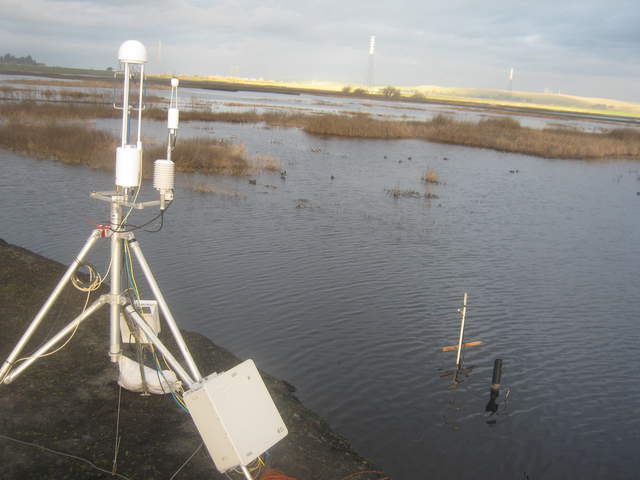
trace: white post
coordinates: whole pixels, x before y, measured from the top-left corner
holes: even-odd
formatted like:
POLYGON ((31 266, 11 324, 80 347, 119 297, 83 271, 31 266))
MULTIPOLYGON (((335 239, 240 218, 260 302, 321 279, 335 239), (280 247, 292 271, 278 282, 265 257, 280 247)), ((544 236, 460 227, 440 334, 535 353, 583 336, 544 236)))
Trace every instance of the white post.
POLYGON ((461 324, 459 338, 456 363, 456 368, 459 369, 461 368, 460 361, 462 348, 464 333, 465 321, 467 302, 467 292, 464 293, 461 324))

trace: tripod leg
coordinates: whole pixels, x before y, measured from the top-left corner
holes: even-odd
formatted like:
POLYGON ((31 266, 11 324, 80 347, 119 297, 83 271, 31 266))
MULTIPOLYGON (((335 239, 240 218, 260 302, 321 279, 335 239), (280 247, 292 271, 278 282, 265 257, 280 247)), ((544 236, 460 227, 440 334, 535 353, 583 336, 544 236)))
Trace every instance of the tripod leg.
POLYGON ((135 239, 129 241, 129 245, 135 254, 136 258, 142 269, 167 323, 186 362, 195 380, 197 381, 203 379, 181 334, 176 322, 164 298, 144 256, 138 243, 135 239))
POLYGON ((253 478, 248 470, 245 465, 240 465, 241 468, 244 475, 247 480, 253 480, 253 478))
POLYGON ((85 257, 95 242, 100 238, 101 234, 100 230, 94 230, 74 261, 70 265, 52 292, 10 354, 5 361, 0 369, 0 380, 6 374, 12 363, 21 352, 43 319, 49 311, 85 257))
POLYGON ((159 350, 176 373, 182 380, 187 388, 190 388, 194 381, 179 363, 163 343, 159 339, 151 328, 147 324, 144 320, 129 303, 124 308, 125 313, 133 320, 144 333, 148 340, 159 350))
POLYGON ((39 358, 45 354, 70 333, 74 329, 97 310, 104 305, 109 302, 109 295, 103 295, 95 301, 83 312, 68 324, 53 337, 38 349, 14 370, 9 373, 3 380, 4 383, 11 383, 18 375, 39 358))

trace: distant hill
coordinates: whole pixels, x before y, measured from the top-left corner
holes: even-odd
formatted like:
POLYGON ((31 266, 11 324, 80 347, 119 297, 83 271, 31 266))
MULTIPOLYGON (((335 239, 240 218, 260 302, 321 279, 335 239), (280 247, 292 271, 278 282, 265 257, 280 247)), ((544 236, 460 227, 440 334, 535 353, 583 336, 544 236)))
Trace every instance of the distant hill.
POLYGON ((594 98, 555 93, 544 93, 468 88, 452 88, 427 85, 413 87, 403 87, 403 93, 413 91, 430 98, 441 98, 456 99, 480 102, 484 101, 498 105, 511 105, 521 107, 538 107, 549 108, 553 110, 590 112, 604 115, 631 114, 636 115, 640 114, 640 105, 636 103, 605 98, 594 98))
POLYGON ((44 65, 43 63, 39 63, 34 60, 30 55, 23 57, 17 57, 8 53, 1 57, 0 58, 0 64, 13 65, 44 65))

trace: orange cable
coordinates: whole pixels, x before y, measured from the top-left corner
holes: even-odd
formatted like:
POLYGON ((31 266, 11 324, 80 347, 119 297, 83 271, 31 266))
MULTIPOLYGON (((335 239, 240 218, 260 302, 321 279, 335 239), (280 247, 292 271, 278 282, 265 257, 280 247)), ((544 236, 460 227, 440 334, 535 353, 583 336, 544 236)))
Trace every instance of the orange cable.
POLYGON ((290 477, 286 475, 278 469, 269 469, 264 471, 264 473, 260 476, 259 480, 297 480, 293 477, 290 477))
MULTIPOLYGON (((297 480, 296 478, 288 476, 281 471, 277 469, 269 469, 264 471, 262 475, 259 478, 259 480, 297 480)), ((370 474, 375 474, 381 476, 376 480, 390 480, 389 476, 386 476, 384 472, 372 470, 365 470, 361 471, 355 472, 341 478, 340 480, 346 480, 353 477, 361 475, 370 474)))
MULTIPOLYGON (((375 474, 384 476, 385 474, 384 472, 372 470, 365 470, 363 471, 355 472, 341 478, 340 480, 346 480, 352 477, 360 475, 369 474, 375 474)), ((389 478, 385 476, 384 478, 389 478)))

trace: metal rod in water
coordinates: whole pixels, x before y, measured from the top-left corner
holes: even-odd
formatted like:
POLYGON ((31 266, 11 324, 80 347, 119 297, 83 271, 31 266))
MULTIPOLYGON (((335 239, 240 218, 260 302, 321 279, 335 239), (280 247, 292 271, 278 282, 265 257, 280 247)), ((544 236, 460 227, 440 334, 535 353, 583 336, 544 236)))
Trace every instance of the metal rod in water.
POLYGON ((461 356, 462 346, 464 334, 465 320, 466 315, 467 299, 468 295, 465 291, 463 301, 463 305, 461 317, 461 324, 457 352, 456 367, 457 369, 461 368, 460 360, 461 356))

